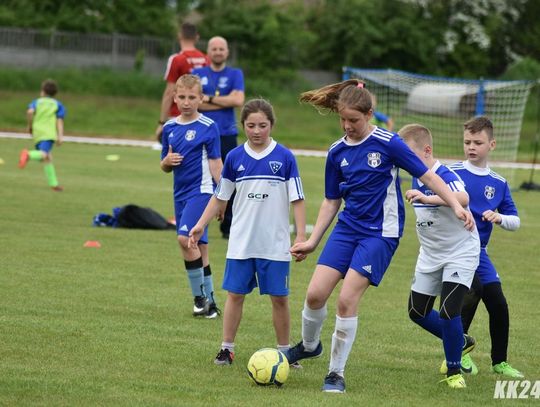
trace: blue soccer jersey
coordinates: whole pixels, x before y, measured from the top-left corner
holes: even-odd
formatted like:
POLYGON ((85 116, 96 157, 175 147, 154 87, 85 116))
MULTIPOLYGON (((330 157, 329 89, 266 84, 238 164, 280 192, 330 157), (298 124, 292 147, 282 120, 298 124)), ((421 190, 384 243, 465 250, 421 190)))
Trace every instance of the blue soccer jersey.
POLYGON ((493 228, 493 223, 482 220, 482 213, 488 210, 496 211, 503 215, 511 215, 518 216, 518 212, 511 195, 510 189, 506 180, 498 174, 488 168, 479 168, 474 166, 467 161, 455 163, 448 167, 454 171, 460 176, 470 197, 470 208, 476 223, 480 237, 481 247, 485 248, 488 244, 493 228))
MULTIPOLYGON (((210 96, 229 95, 233 90, 244 91, 244 79, 242 70, 237 68, 227 67, 220 71, 213 71, 210 66, 194 69, 192 73, 200 77, 203 89, 203 93, 210 96)), ((235 118, 234 107, 218 109, 217 110, 205 111, 205 114, 216 122, 220 131, 220 136, 230 136, 237 135, 238 131, 235 118)))
POLYGON ((288 149, 272 140, 271 144, 263 151, 259 153, 253 151, 246 142, 232 150, 225 159, 221 180, 215 193, 218 199, 229 200, 232 194, 236 190, 232 211, 233 215, 227 254, 227 259, 238 259, 257 258, 280 261, 291 261, 290 251, 289 212, 290 203, 304 198, 301 181, 294 156, 288 149))
POLYGON ((359 143, 352 144, 344 137, 332 145, 328 153, 326 164, 325 183, 325 195, 327 199, 342 199, 346 202, 343 211, 338 215, 338 219, 354 229, 369 235, 395 238, 402 237, 405 214, 403 199, 401 195, 398 168, 403 168, 413 176, 419 178, 429 170, 399 136, 380 128, 376 127, 374 131, 359 143))
POLYGON ((216 122, 201 114, 196 120, 188 123, 180 123, 177 117, 166 122, 163 129, 161 160, 168 154, 169 146, 172 146, 172 151, 184 157, 181 164, 173 167, 174 181, 174 201, 186 200, 202 193, 212 194, 214 190, 214 184, 210 170, 208 160, 221 158, 219 133, 216 122))

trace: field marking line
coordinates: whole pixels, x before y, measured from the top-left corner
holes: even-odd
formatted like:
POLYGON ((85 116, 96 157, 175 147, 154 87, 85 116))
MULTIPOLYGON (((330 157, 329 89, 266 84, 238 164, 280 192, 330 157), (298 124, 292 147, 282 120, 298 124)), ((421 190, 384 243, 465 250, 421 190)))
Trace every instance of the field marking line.
MULTIPOLYGON (((138 147, 155 148, 157 143, 155 141, 147 140, 142 140, 122 139, 107 137, 94 137, 64 136, 62 141, 77 143, 104 145, 129 146, 138 147)), ((502 162, 504 161, 490 161, 490 167, 525 169, 531 169, 533 163, 502 162)), ((327 151, 300 149, 291 149, 291 150, 295 156, 318 157, 323 158, 327 156, 327 151)), ((0 131, 0 138, 19 139, 31 139, 30 134, 26 133, 6 132, 0 131)), ((449 160, 441 159, 440 161, 445 164, 454 162, 457 160, 449 160)))

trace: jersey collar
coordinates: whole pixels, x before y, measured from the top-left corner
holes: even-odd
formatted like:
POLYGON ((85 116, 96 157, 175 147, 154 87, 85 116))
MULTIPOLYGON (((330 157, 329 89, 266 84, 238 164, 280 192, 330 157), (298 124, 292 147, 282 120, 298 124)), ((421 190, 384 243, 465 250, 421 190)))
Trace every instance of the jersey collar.
POLYGON ((342 137, 343 143, 347 145, 348 146, 357 146, 367 141, 371 136, 378 128, 377 126, 374 126, 374 129, 363 139, 359 141, 355 142, 351 142, 347 140, 346 135, 345 135, 342 137))
POLYGON ((257 160, 259 160, 265 157, 271 153, 274 149, 276 147, 277 143, 276 141, 272 139, 270 144, 269 145, 266 149, 259 153, 250 148, 247 141, 244 144, 244 148, 247 154, 253 158, 257 160))
POLYGON ((467 160, 463 162, 463 166, 470 172, 476 175, 483 176, 489 175, 491 170, 488 166, 484 168, 478 167, 473 165, 467 160))

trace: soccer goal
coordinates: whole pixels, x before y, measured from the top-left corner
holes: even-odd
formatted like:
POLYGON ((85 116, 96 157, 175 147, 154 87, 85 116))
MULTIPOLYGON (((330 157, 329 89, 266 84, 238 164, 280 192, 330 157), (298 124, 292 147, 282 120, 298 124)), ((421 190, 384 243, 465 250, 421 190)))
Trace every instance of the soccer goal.
POLYGON ((394 131, 407 124, 418 123, 428 127, 434 136, 434 147, 436 156, 453 160, 463 160, 463 123, 474 116, 485 115, 491 119, 494 125, 497 148, 490 156, 491 160, 511 162, 516 161, 524 110, 530 90, 535 82, 527 81, 470 80, 429 76, 389 69, 364 69, 343 67, 343 79, 357 78, 365 81, 367 89, 374 93, 377 101, 376 110, 390 116, 394 122, 394 131))

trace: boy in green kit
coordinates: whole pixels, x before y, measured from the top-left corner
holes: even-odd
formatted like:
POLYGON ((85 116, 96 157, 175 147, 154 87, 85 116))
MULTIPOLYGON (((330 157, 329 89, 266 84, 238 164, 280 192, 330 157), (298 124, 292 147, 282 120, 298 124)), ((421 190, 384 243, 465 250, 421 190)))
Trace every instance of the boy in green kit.
POLYGON ((27 112, 28 130, 33 137, 35 145, 35 150, 30 150, 25 149, 20 152, 19 168, 23 169, 29 161, 40 161, 44 162, 44 171, 49 185, 53 191, 61 191, 64 189, 59 184, 56 176, 56 172, 53 164, 51 151, 56 141, 61 146, 63 136, 65 111, 63 104, 54 98, 58 90, 56 82, 47 78, 42 84, 40 98, 34 100, 29 104, 27 112))

